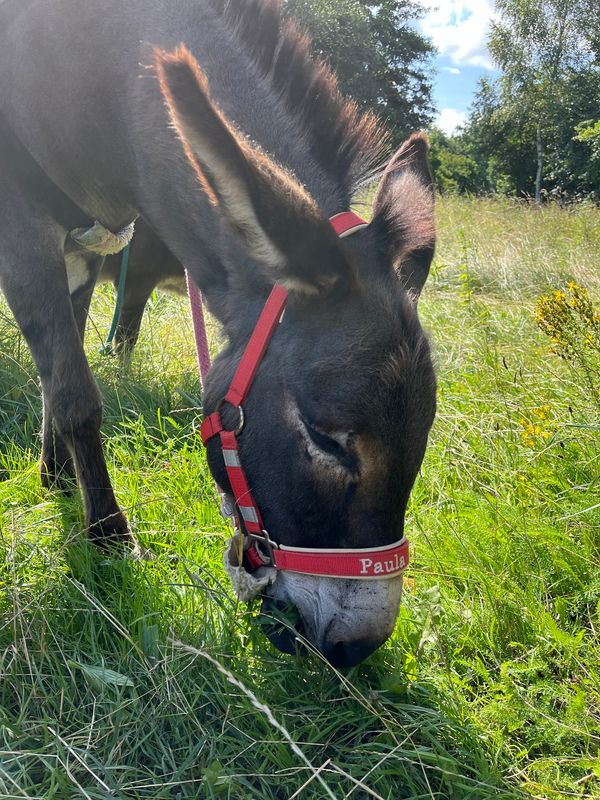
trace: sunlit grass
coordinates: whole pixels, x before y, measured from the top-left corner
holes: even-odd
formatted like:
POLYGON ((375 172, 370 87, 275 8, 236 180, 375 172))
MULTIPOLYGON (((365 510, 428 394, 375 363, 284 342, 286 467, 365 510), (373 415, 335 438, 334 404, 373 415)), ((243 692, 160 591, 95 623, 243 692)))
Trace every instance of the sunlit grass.
POLYGON ((600 423, 568 366, 552 354, 532 315, 536 296, 573 278, 599 300, 600 211, 587 206, 574 212, 551 208, 538 211, 502 201, 449 199, 440 202, 441 241, 431 281, 421 302, 422 317, 434 340, 440 384, 439 412, 407 521, 415 554, 394 639, 362 666, 341 676, 316 657, 297 660, 273 651, 259 630, 254 611, 234 602, 221 565, 225 530, 196 430, 199 401, 191 328, 184 301, 162 295, 152 300, 137 353, 126 369, 96 353, 112 313, 110 289, 103 287, 95 301, 88 336, 89 355, 106 396, 107 457, 119 497, 139 538, 157 557, 146 563, 98 553, 81 537, 81 503, 41 491, 37 473, 39 410, 35 372, 10 315, 0 306, 0 545, 3 551, 0 646, 0 796, 34 798, 368 798, 487 798, 509 796, 597 798, 600 793, 600 644, 598 638, 600 587, 600 423))
POLYGON ((597 292, 600 287, 600 270, 598 266, 598 245, 600 241, 600 217, 597 206, 587 202, 566 209, 553 204, 538 208, 533 204, 506 198, 462 198, 449 196, 439 202, 437 212, 440 234, 438 254, 434 276, 436 288, 454 290, 458 280, 464 290, 481 288, 488 296, 528 302, 550 286, 560 285, 572 280, 597 292))

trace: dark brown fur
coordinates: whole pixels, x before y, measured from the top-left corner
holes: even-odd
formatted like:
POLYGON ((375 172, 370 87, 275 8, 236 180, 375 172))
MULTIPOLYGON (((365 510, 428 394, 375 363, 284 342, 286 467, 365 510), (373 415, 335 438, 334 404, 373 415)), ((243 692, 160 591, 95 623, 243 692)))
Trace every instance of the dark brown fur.
MULTIPOLYGON (((21 4, 0 4, 0 111, 23 150, 86 218, 116 232, 139 215, 178 262, 185 265, 223 327, 226 343, 206 381, 205 412, 220 407, 231 377, 274 281, 289 287, 287 312, 263 360, 245 406, 247 420, 240 441, 240 456, 270 534, 283 544, 325 547, 379 547, 402 536, 406 505, 424 453, 435 410, 435 380, 428 344, 418 320, 415 301, 425 281, 433 252, 433 199, 424 138, 414 138, 389 162, 370 226, 344 241, 335 236, 327 219, 348 207, 352 188, 369 174, 379 159, 381 136, 374 121, 341 98, 327 68, 309 61, 306 40, 283 23, 276 4, 197 0, 82 3, 77 0, 25 1, 21 4)), ((39 368, 44 400, 43 471, 50 483, 75 467, 84 498, 88 530, 101 543, 132 538, 113 492, 100 443, 101 398, 82 350, 83 325, 101 261, 76 243, 46 195, 24 178, 0 148, 0 282, 39 368)), ((267 591, 266 603, 297 605, 305 634, 328 659, 341 666, 356 663, 383 642, 393 628, 399 600, 398 584, 311 581, 283 573, 267 591)), ((226 492, 230 487, 217 440, 207 447, 210 470, 226 492)), ((294 648, 294 635, 273 639, 284 649, 294 648)))
POLYGON ((211 0, 214 7, 219 9, 263 75, 268 75, 276 91, 288 110, 298 118, 322 167, 342 185, 347 206, 358 186, 365 181, 380 164, 387 140, 387 134, 373 113, 359 113, 356 103, 342 96, 335 75, 327 64, 311 55, 309 37, 294 21, 283 16, 281 0, 211 0))

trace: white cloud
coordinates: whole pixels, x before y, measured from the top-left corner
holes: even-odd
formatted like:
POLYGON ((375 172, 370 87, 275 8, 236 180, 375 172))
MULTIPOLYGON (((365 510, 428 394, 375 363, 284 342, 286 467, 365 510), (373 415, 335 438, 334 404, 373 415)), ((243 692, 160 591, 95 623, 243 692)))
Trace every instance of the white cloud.
POLYGON ((486 42, 490 24, 494 16, 494 0, 417 0, 427 11, 420 23, 423 33, 432 39, 440 54, 448 56, 454 64, 475 66, 492 69, 493 65, 486 42))
POLYGON ((443 108, 436 119, 434 124, 446 134, 451 135, 456 132, 459 127, 464 124, 467 118, 467 113, 458 109, 446 107, 448 108, 443 108))
POLYGON ((459 69, 455 67, 444 66, 441 68, 443 72, 444 71, 449 73, 453 75, 460 75, 461 73, 460 69, 459 69))

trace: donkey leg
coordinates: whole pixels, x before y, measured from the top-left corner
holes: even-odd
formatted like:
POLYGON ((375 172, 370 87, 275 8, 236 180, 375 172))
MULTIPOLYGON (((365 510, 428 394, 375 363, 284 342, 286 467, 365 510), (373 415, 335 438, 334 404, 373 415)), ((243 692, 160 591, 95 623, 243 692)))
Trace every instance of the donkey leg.
POLYGON ((7 210, 5 218, 8 224, 2 228, 3 251, 0 257, 0 281, 8 302, 29 346, 38 369, 48 413, 52 416, 53 425, 73 456, 85 504, 86 521, 91 537, 102 545, 122 541, 133 543, 126 519, 116 502, 102 450, 99 431, 102 417, 102 399, 86 360, 70 296, 61 243, 56 229, 25 201, 19 209, 16 192, 11 198, 10 206, 0 203, 0 211, 7 210), (26 247, 18 234, 25 218, 29 223, 25 237, 26 247))
MULTIPOLYGON (((42 485, 49 489, 55 487, 67 494, 71 494, 76 476, 76 471, 71 452, 65 440, 56 428, 43 392, 43 410, 42 451, 40 465, 40 470, 42 485)), ((91 254, 83 253, 80 248, 69 242, 65 248, 65 263, 67 270, 67 277, 73 312, 80 337, 83 343, 89 307, 98 275, 102 264, 102 258, 91 254)))
MULTIPOLYGON (((74 455, 86 507, 86 516, 91 537, 101 546, 120 541, 135 544, 124 515, 117 505, 103 453, 99 431, 102 418, 102 402, 101 399, 98 419, 91 418, 70 437, 62 431, 74 455)), ((65 259, 70 296, 74 317, 82 346, 91 299, 104 259, 93 255, 82 253, 80 248, 68 242, 65 251, 65 259)), ((99 392, 92 376, 93 389, 99 392)))
MULTIPOLYGON (((123 303, 116 335, 117 351, 124 356, 130 354, 138 340, 142 318, 147 303, 153 291, 163 281, 175 278, 170 288, 180 279, 183 292, 185 294, 185 284, 182 266, 144 220, 140 218, 136 224, 136 231, 131 250, 123 303)), ((114 278, 115 287, 118 287, 118 272, 114 278)), ((114 264, 109 265, 114 269, 114 264)))
POLYGON ((45 393, 42 392, 43 411, 42 434, 42 448, 40 460, 40 477, 42 485, 48 489, 59 489, 64 495, 70 495, 74 487, 73 484, 76 478, 76 471, 72 456, 67 444, 61 435, 56 429, 45 393))
POLYGON ((126 356, 130 354, 135 346, 139 337, 141 323, 146 305, 151 294, 155 287, 136 287, 135 292, 127 291, 121 312, 115 337, 117 352, 121 355, 126 356))

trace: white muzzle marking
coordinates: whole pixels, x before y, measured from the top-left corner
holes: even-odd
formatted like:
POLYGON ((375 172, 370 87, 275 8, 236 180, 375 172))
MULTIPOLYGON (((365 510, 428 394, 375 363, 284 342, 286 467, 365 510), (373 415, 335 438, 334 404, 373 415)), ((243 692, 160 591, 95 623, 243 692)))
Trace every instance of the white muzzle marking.
POLYGON ((377 581, 333 578, 284 572, 278 572, 275 581, 266 588, 266 595, 281 603, 294 605, 298 610, 308 639, 316 646, 320 648, 328 641, 350 642, 362 639, 383 642, 390 636, 394 629, 401 601, 403 581, 402 575, 377 581))

